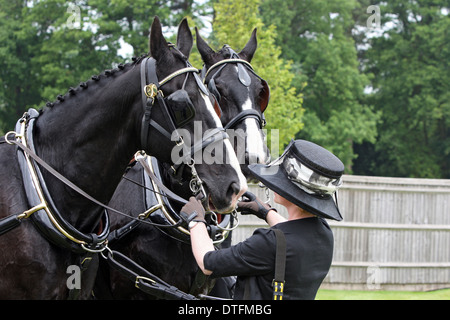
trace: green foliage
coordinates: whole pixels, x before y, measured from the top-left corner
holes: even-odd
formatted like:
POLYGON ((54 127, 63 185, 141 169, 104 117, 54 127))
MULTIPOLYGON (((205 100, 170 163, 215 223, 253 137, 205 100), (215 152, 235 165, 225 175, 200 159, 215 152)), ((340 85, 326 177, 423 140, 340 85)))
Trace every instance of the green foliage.
POLYGON ((376 152, 373 162, 376 169, 374 173, 380 175, 437 178, 450 178, 450 33, 450 19, 448 15, 449 1, 392 1, 380 5, 384 25, 389 24, 394 27, 389 30, 385 30, 381 36, 373 39, 367 55, 371 67, 370 72, 374 73, 373 86, 375 90, 371 102, 384 113, 379 127, 379 137, 374 147, 376 152))
POLYGON ((314 141, 335 153, 344 163, 348 172, 350 173, 353 160, 356 156, 353 150, 353 144, 365 141, 374 142, 377 133, 376 126, 379 116, 370 106, 364 104, 363 91, 368 82, 366 77, 359 72, 354 44, 351 39, 345 38, 338 40, 337 36, 331 39, 326 34, 319 34, 316 39, 308 41, 307 52, 302 64, 302 69, 308 77, 308 86, 304 89, 306 114, 305 121, 305 130, 298 136, 314 141))
POLYGON ((161 6, 159 1, 144 1, 140 0, 129 2, 119 0, 111 1, 101 0, 68 2, 61 0, 29 1, 12 1, 0 0, 0 65, 0 132, 10 131, 16 121, 28 107, 40 108, 46 101, 54 101, 58 94, 64 94, 68 88, 88 79, 92 76, 125 60, 117 54, 122 41, 132 46, 136 55, 148 52, 148 40, 149 28, 155 15, 159 15, 166 26, 173 20, 183 14, 183 6, 193 2, 186 0, 171 1, 171 5, 176 8, 161 6))
MULTIPOLYGON (((0 134, 10 130, 16 121, 29 106, 39 108, 47 101, 54 101, 57 94, 64 94, 68 88, 126 60, 117 53, 123 42, 132 46, 134 56, 148 52, 148 32, 154 16, 158 14, 165 27, 165 33, 170 41, 175 42, 176 27, 186 14, 192 29, 196 24, 204 35, 205 17, 213 18, 213 30, 208 41, 217 48, 227 42, 238 51, 246 44, 253 29, 257 28, 258 48, 252 62, 256 72, 268 81, 271 88, 271 99, 266 115, 269 129, 280 129, 280 149, 293 137, 309 139, 329 149, 342 159, 348 173, 395 176, 450 178, 450 24, 448 0, 394 0, 390 1, 348 0, 327 1, 323 0, 251 0, 247 1, 227 0, 175 0, 162 5, 160 1, 88 0, 36 0, 30 1, 0 0, 0 134), (369 33, 365 23, 371 14, 366 12, 369 5, 378 5, 381 13, 381 29, 369 33), (69 7, 73 4, 79 9, 80 21, 73 26, 68 25, 74 14, 69 7)), ((195 46, 190 59, 198 69, 203 66, 195 46)))
POLYGON ((283 50, 283 56, 293 60, 296 73, 295 83, 300 90, 302 82, 308 85, 303 89, 305 114, 304 118, 305 128, 297 134, 297 138, 302 138, 313 141, 335 153, 344 162, 347 173, 351 173, 353 161, 357 156, 353 149, 353 145, 364 141, 375 142, 377 131, 376 125, 380 115, 369 105, 365 101, 364 89, 369 83, 368 77, 360 71, 355 44, 350 31, 354 23, 352 12, 356 5, 355 1, 347 0, 333 1, 317 0, 299 1, 287 0, 264 1, 262 8, 262 14, 266 23, 273 22, 277 24, 277 29, 284 31, 277 39, 283 50))
POLYGON ((19 106, 28 105, 34 101, 32 97, 34 97, 39 94, 37 88, 35 87, 31 76, 32 72, 30 68, 32 55, 32 44, 36 42, 34 34, 30 35, 30 31, 31 27, 23 25, 23 19, 26 13, 27 8, 24 7, 22 1, 13 1, 1 0, 0 3, 0 102, 0 133, 3 133, 11 129, 16 120, 21 116, 24 108, 19 106))
MULTIPOLYGON (((268 81, 271 91, 270 103, 265 113, 268 125, 269 139, 271 129, 279 129, 279 136, 280 148, 287 144, 303 126, 302 117, 304 111, 302 107, 303 97, 298 93, 293 84, 294 75, 291 71, 292 63, 281 58, 281 48, 274 43, 277 35, 275 25, 266 26, 257 12, 261 1, 257 0, 242 1, 236 0, 220 0, 214 5, 215 13, 215 18, 213 25, 214 38, 218 44, 228 44, 239 52, 247 43, 254 28, 257 28, 258 48, 251 62, 255 70, 260 76, 268 81)), ((274 155, 279 150, 272 150, 274 155)))

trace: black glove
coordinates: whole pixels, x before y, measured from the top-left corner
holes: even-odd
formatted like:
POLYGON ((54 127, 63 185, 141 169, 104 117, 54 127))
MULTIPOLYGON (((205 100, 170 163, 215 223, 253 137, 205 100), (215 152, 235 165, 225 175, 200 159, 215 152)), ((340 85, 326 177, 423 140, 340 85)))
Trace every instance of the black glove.
POLYGON ((267 214, 271 210, 277 211, 276 209, 272 208, 269 204, 265 203, 257 197, 252 193, 247 191, 243 196, 248 199, 239 202, 237 206, 237 211, 244 215, 252 214, 266 221, 267 214))
POLYGON ((189 202, 184 205, 181 210, 180 215, 182 219, 186 221, 188 225, 191 221, 197 222, 201 222, 206 224, 205 215, 205 211, 201 202, 201 201, 192 196, 191 198, 190 196, 189 202))

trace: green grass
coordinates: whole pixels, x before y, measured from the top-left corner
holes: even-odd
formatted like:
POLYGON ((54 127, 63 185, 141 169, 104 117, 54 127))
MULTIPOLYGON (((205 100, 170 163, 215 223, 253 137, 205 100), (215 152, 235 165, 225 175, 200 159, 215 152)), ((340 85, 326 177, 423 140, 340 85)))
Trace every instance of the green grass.
POLYGON ((363 291, 341 290, 328 290, 322 289, 317 292, 316 300, 450 300, 450 289, 447 289, 425 292, 391 291, 363 291))

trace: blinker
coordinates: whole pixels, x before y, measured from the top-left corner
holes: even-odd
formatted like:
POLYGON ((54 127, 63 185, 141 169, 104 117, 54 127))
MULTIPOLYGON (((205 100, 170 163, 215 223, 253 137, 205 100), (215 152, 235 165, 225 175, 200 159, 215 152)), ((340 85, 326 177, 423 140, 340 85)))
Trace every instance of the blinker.
POLYGON ((250 86, 251 82, 251 79, 246 69, 242 64, 239 63, 237 64, 238 68, 238 76, 240 81, 243 85, 247 87, 250 86))
POLYGON ((180 89, 171 94, 167 99, 170 106, 169 111, 176 126, 181 127, 190 122, 195 116, 195 108, 188 94, 184 89, 180 89))

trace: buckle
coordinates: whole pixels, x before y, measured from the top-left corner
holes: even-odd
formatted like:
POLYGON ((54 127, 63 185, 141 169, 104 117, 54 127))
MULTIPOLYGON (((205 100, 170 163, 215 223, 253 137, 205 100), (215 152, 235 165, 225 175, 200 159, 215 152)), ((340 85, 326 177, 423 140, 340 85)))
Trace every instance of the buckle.
POLYGON ((145 86, 144 87, 144 91, 145 95, 149 98, 154 99, 154 97, 156 97, 158 90, 157 86, 153 83, 152 83, 145 86))
POLYGON ((279 282, 274 279, 272 282, 273 292, 273 300, 282 300, 284 287, 285 281, 279 282))

